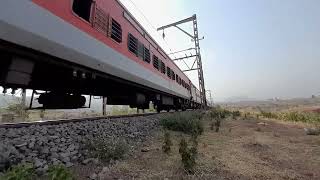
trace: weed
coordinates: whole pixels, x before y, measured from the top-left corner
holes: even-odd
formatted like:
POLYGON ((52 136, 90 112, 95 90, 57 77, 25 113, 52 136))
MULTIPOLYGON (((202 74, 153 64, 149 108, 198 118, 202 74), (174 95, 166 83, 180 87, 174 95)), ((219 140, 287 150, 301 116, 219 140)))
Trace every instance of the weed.
POLYGON ((35 171, 34 167, 30 164, 21 164, 19 165, 11 167, 7 172, 6 170, 5 174, 1 177, 0 178, 3 180, 31 180, 35 179, 36 175, 35 176, 35 171))
POLYGON ((221 119, 216 119, 215 126, 216 127, 215 131, 218 132, 219 132, 220 127, 221 123, 221 119))
POLYGON ((183 138, 181 138, 179 145, 179 153, 182 154, 188 147, 188 145, 185 139, 183 138))
POLYGON ((196 164, 197 148, 197 146, 193 145, 192 147, 188 147, 188 145, 185 139, 183 138, 182 138, 179 145, 179 152, 181 156, 181 160, 184 168, 186 172, 191 173, 195 172, 194 171, 194 168, 196 164))
POLYGON ((45 110, 41 109, 43 110, 40 110, 40 114, 39 115, 42 120, 44 119, 45 115, 45 110))
POLYGON ((172 143, 171 139, 170 134, 167 130, 164 135, 164 143, 162 147, 163 151, 168 154, 171 150, 172 143))
MULTIPOLYGON (((217 119, 215 118, 223 119, 227 117, 232 115, 233 116, 237 116, 237 112, 234 113, 230 111, 224 109, 218 108, 213 108, 212 110, 211 108, 210 114, 209 112, 211 119, 217 119)), ((239 111, 238 113, 240 113, 239 111)))
POLYGON ((94 157, 95 157, 103 161, 109 162, 111 160, 115 160, 122 159, 129 149, 128 144, 124 141, 126 140, 115 138, 107 139, 102 137, 98 137, 88 143, 88 145, 89 149, 94 157))
POLYGON ((262 117, 268 118, 272 119, 270 118, 274 119, 277 119, 278 118, 277 114, 270 112, 266 112, 262 111, 260 112, 262 117))
POLYGON ((170 115, 162 119, 161 120, 160 124, 166 129, 175 131, 179 131, 183 132, 187 134, 195 134, 199 135, 203 133, 203 125, 201 121, 202 114, 201 114, 197 112, 185 112, 183 113, 178 113, 170 115))
POLYGON ((16 104, 10 104, 6 109, 6 111, 11 112, 17 115, 21 118, 25 120, 28 119, 30 113, 27 110, 27 106, 25 106, 20 103, 16 104))
POLYGON ((260 111, 261 115, 262 116, 266 118, 278 119, 286 121, 300 122, 311 123, 320 123, 320 116, 318 113, 306 112, 286 112, 276 113, 260 111))
POLYGON ((72 174, 65 166, 61 165, 56 165, 54 166, 50 166, 48 171, 48 175, 50 179, 51 180, 73 180, 75 179, 72 174))
POLYGON ((210 124, 210 129, 213 130, 214 130, 215 124, 216 123, 212 122, 210 124))
POLYGON ((241 115, 240 111, 233 111, 232 114, 232 118, 235 119, 240 116, 241 116, 241 115))

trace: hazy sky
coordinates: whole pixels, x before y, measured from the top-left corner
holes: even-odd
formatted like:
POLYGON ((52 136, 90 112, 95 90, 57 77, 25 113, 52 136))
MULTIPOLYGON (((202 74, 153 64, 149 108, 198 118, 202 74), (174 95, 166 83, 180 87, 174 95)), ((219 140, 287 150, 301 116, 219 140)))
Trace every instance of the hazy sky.
MULTIPOLYGON (((213 91, 215 100, 221 101, 231 97, 245 97, 261 99, 276 97, 284 98, 299 97, 308 97, 314 94, 320 94, 320 0, 196 0, 121 0, 141 23, 145 25, 152 35, 156 34, 154 29, 150 24, 156 27, 169 23, 197 14, 198 18, 200 35, 205 37, 201 44, 206 87, 213 91), (146 21, 139 10, 146 16, 150 23, 146 21)), ((166 37, 165 39, 173 51, 189 47, 192 43, 189 38, 175 28, 165 31, 166 37)), ((192 24, 182 26, 191 32, 192 24)), ((190 77, 195 80, 196 74, 191 72, 190 77)), ((162 43, 168 51, 167 44, 162 43)))

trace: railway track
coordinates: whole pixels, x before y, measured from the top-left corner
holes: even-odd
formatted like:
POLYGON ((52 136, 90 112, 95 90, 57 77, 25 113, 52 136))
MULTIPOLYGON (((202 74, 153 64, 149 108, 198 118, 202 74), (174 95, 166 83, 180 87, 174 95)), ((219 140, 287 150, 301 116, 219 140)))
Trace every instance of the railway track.
POLYGON ((72 123, 88 121, 104 120, 113 119, 123 118, 138 117, 143 117, 155 115, 160 114, 164 114, 171 113, 173 112, 163 112, 161 113, 153 113, 133 114, 126 115, 106 116, 102 116, 94 117, 82 118, 64 119, 52 120, 42 121, 28 122, 12 123, 8 123, 0 124, 0 128, 20 128, 34 126, 54 125, 58 125, 68 123, 72 123))

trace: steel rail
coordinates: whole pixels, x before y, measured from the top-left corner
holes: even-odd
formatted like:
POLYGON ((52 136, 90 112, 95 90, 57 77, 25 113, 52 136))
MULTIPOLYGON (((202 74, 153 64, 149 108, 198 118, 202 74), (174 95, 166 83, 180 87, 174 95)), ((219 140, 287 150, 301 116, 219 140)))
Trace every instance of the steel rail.
MULTIPOLYGON (((8 123, 0 124, 0 128, 20 128, 34 126, 54 125, 58 125, 62 124, 71 123, 82 122, 89 121, 106 120, 123 118, 138 117, 153 116, 151 115, 164 114, 169 112, 164 112, 162 113, 154 113, 134 114, 125 115, 107 116, 100 116, 96 117, 80 118, 66 119, 50 120, 42 121, 28 122, 12 123, 8 123)), ((173 113, 171 112, 170 112, 168 113, 173 113)))

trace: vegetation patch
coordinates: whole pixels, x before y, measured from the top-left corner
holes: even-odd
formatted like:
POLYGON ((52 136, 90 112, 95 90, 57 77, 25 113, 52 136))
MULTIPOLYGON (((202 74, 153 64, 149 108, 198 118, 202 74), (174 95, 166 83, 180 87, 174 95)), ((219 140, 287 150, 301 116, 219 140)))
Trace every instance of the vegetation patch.
POLYGON ((182 113, 176 113, 163 118, 160 122, 161 126, 162 126, 166 129, 174 131, 178 131, 183 132, 187 134, 195 134, 200 135, 202 134, 204 130, 202 120, 201 122, 202 114, 199 112, 184 112, 182 113))
POLYGON ((164 138, 164 142, 162 148, 164 152, 168 154, 169 152, 170 154, 172 143, 170 135, 171 134, 167 131, 165 131, 164 138))
POLYGON ((57 165, 53 166, 50 166, 48 172, 48 176, 50 180, 73 180, 75 179, 72 174, 65 166, 61 165, 57 165))
POLYGON ((21 165, 12 166, 9 170, 5 172, 3 176, 0 176, 0 179, 3 180, 34 180, 36 176, 35 171, 35 170, 32 164, 19 164, 21 165))
POLYGON ((128 145, 124 139, 116 138, 110 138, 98 137, 93 140, 88 142, 88 144, 87 144, 92 156, 106 162, 108 162, 111 160, 117 160, 122 159, 129 150, 129 146, 128 145))
POLYGON ((261 111, 260 114, 262 117, 272 119, 277 119, 287 121, 299 122, 310 123, 320 123, 320 115, 319 113, 309 112, 281 112, 277 113, 271 112, 267 112, 261 111))
POLYGON ((187 173, 194 173, 194 169, 196 165, 197 148, 197 144, 193 143, 191 147, 190 147, 184 138, 182 138, 179 145, 179 153, 181 156, 181 161, 183 165, 184 169, 187 173))

